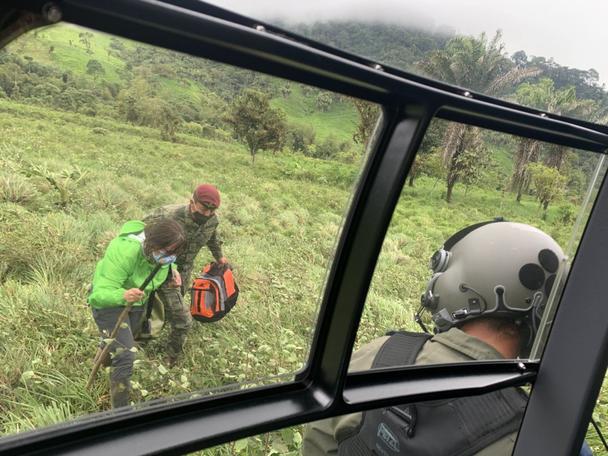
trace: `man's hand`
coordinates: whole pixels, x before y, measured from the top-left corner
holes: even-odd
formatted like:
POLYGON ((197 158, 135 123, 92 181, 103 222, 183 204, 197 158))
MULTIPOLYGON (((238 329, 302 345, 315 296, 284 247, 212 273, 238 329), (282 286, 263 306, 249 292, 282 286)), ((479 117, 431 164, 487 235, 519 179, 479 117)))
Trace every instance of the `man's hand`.
POLYGON ((218 265, 219 264, 224 264, 228 263, 228 261, 226 257, 223 257, 217 260, 218 265))
POLYGON ((139 301, 144 297, 145 293, 137 288, 131 288, 133 289, 126 290, 123 295, 123 298, 129 303, 133 303, 139 301))
POLYGON ((171 270, 172 274, 172 278, 170 282, 168 283, 168 287, 173 288, 177 288, 181 287, 182 283, 181 277, 180 273, 176 270, 172 268, 171 270))

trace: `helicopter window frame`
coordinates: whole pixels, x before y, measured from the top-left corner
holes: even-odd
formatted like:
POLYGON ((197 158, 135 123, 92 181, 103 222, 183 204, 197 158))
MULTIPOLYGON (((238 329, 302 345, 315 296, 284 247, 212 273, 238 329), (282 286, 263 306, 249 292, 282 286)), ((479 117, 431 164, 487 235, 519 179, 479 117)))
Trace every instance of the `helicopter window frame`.
MULTIPOLYGON (((603 182, 579 247, 540 363, 496 362, 464 365, 388 369, 347 375, 347 368, 372 274, 391 217, 408 172, 430 121, 436 117, 603 154, 608 150, 608 128, 549 115, 511 104, 412 76, 311 42, 245 18, 222 17, 222 10, 196 1, 109 0, 101 4, 92 0, 68 0, 57 3, 65 21, 101 31, 303 83, 377 103, 383 106, 383 122, 361 177, 345 221, 321 305, 308 364, 292 382, 241 391, 215 397, 157 404, 139 410, 96 415, 71 423, 1 439, 0 452, 32 453, 37 452, 96 454, 101 452, 141 454, 159 452, 181 453, 304 422, 407 401, 477 394, 506 386, 534 384, 514 454, 569 454, 581 444, 608 361, 608 309, 602 306, 602 271, 608 270, 608 187, 603 182), (595 317, 588 320, 576 307, 581 300, 595 317), (550 398, 569 390, 568 400, 556 401, 550 398), (553 437, 550 443, 539 439, 549 428, 553 437), (399 393, 385 394, 387 383, 399 393), (572 333, 578 336, 576 345, 571 343, 572 333), (563 371, 563 360, 568 359, 568 370, 563 371), (433 388, 424 387, 434 380, 433 388)), ((39 2, 18 2, 18 9, 32 8, 30 14, 40 13, 39 2)))

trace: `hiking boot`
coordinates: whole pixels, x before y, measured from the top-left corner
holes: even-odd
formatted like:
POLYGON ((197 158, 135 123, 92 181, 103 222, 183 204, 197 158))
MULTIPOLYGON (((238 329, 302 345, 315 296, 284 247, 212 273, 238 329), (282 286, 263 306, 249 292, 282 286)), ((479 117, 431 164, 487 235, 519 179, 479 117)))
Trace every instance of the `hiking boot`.
POLYGON ((123 407, 129 405, 129 393, 128 380, 126 385, 124 381, 111 381, 110 388, 112 408, 116 408, 123 407))

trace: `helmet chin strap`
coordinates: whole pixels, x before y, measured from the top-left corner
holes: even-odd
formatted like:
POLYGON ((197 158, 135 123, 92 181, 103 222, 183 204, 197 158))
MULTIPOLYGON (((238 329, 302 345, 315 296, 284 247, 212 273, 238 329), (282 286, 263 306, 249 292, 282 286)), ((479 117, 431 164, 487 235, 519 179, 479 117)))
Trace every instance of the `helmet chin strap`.
POLYGON ((425 333, 430 334, 430 332, 427 327, 424 323, 422 319, 422 313, 426 310, 427 310, 423 303, 420 306, 414 315, 414 319, 415 321, 421 328, 425 333))
MULTIPOLYGON (((530 315, 532 332, 529 338, 533 338, 536 334, 538 330, 538 324, 541 320, 544 308, 541 304, 543 296, 542 292, 538 291, 534 293, 532 307, 530 311, 530 315)), ((529 344, 531 344, 533 340, 529 340, 529 344)))

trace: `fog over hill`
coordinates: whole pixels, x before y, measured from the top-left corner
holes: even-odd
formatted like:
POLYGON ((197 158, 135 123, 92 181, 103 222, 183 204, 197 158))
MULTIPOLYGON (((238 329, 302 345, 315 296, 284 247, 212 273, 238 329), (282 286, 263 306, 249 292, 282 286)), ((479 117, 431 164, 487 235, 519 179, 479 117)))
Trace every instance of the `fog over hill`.
POLYGON ((608 2, 601 0, 582 0, 574 4, 561 0, 539 0, 531 3, 526 0, 513 0, 507 3, 496 0, 464 0, 457 2, 442 0, 426 0, 422 2, 395 0, 335 0, 331 2, 320 0, 297 2, 270 0, 211 0, 210 3, 256 18, 271 22, 276 20, 308 24, 318 21, 353 21, 390 23, 425 29, 434 32, 447 32, 476 35, 482 32, 492 35, 498 29, 502 30, 508 53, 524 50, 529 55, 551 58, 563 65, 583 70, 596 69, 602 83, 608 82, 608 53, 603 49, 608 40, 608 29, 605 25, 605 19, 608 15, 608 2))

